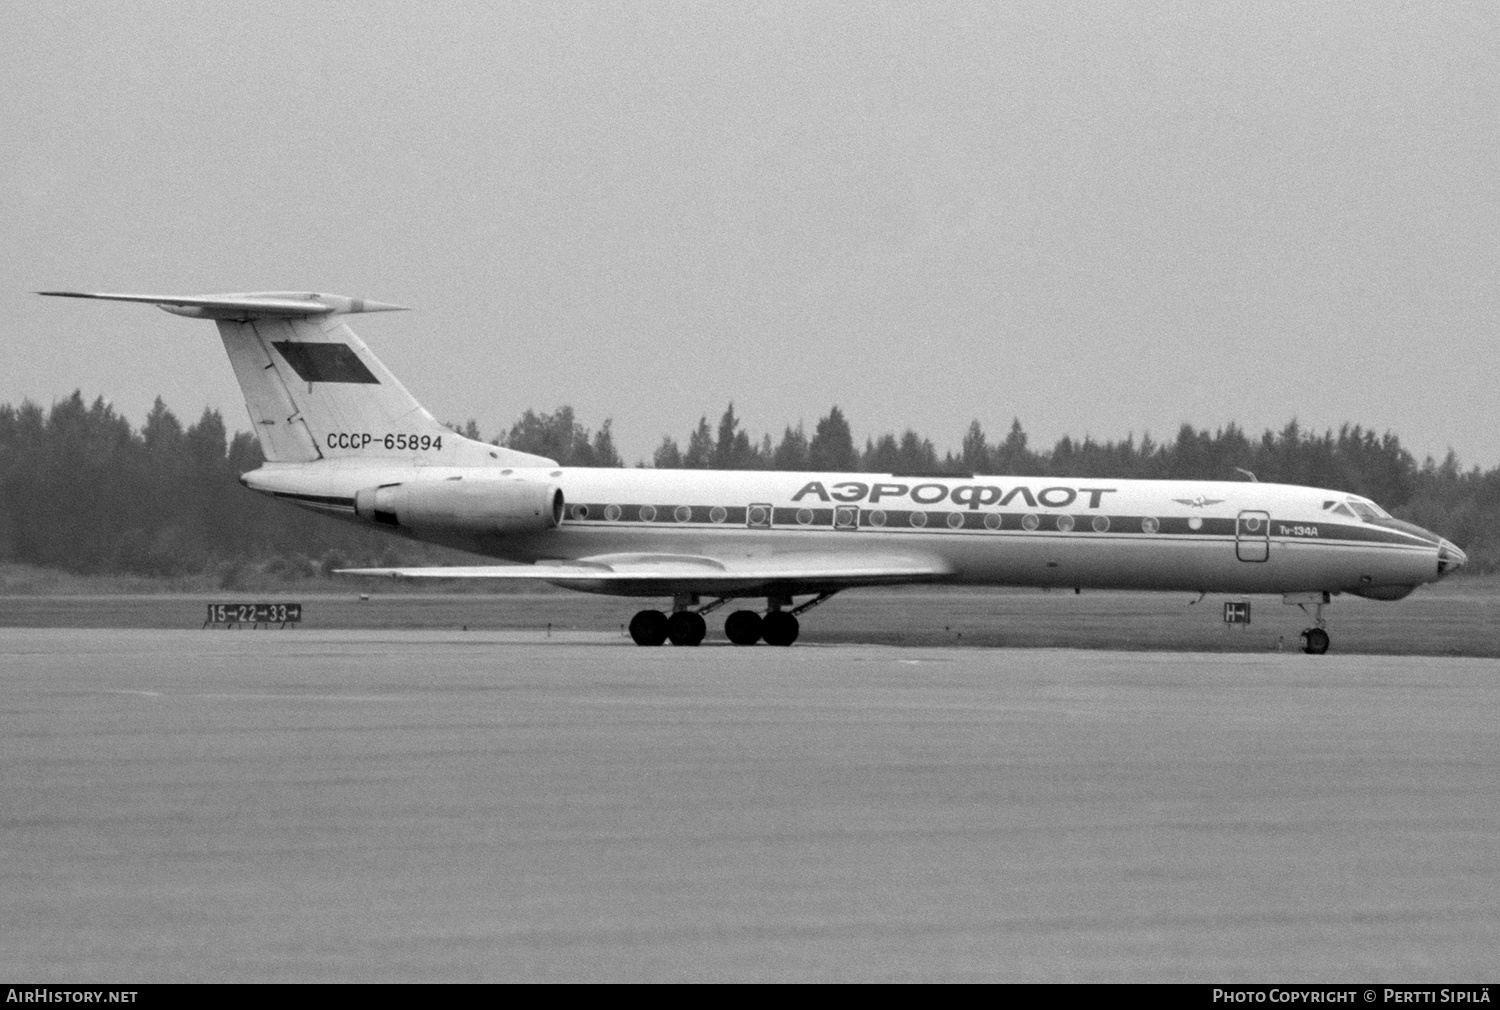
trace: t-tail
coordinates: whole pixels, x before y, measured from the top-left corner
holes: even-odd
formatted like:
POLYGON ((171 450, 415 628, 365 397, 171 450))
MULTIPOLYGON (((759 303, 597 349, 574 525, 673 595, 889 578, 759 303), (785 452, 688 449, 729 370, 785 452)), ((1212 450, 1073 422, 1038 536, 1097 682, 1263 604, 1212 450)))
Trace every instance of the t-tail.
POLYGON ((404 310, 403 306, 329 294, 294 292, 268 292, 191 296, 170 296, 49 291, 42 295, 149 303, 176 315, 215 320, 265 457, 272 463, 300 463, 344 459, 385 459, 449 465, 525 467, 556 465, 551 459, 468 440, 440 423, 420 404, 344 322, 343 316, 357 313, 404 310))

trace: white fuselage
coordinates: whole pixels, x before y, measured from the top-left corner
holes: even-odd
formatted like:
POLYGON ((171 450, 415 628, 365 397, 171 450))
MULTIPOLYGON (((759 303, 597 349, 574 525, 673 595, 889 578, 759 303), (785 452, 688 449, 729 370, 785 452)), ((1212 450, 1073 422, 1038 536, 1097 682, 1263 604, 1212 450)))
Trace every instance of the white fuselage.
MULTIPOLYGON (((960 584, 1260 593, 1346 592, 1393 600, 1463 564, 1462 552, 1432 533, 1387 517, 1362 519, 1337 505, 1356 499, 1344 492, 1266 483, 980 476, 896 476, 879 474, 576 468, 507 469, 403 465, 377 461, 333 460, 310 464, 269 464, 245 476, 247 486, 317 510, 353 518, 356 494, 378 486, 499 477, 547 483, 564 494, 563 518, 553 528, 510 534, 436 525, 394 532, 514 562, 558 561, 627 554, 751 558, 870 553, 937 560, 946 574, 940 580, 960 584)), ((638 589, 599 586, 598 591, 635 595, 638 589)))

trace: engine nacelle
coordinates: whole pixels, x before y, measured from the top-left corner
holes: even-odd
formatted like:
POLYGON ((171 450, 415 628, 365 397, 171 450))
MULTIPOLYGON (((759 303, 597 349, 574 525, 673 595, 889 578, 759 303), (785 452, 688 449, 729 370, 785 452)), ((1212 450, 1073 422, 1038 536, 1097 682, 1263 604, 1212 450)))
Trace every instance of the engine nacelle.
POLYGON ((354 510, 359 517, 378 524, 413 529, 448 529, 501 534, 545 531, 560 524, 564 511, 564 493, 554 485, 521 479, 458 478, 388 485, 357 491, 354 510))

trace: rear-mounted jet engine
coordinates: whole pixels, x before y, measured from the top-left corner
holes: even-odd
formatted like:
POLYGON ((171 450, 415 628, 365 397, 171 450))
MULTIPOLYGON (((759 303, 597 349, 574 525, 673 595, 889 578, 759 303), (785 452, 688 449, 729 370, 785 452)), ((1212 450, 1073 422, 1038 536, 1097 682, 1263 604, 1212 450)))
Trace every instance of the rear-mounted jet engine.
POLYGON ((558 527, 564 513, 564 495, 555 485, 522 480, 454 478, 446 480, 393 484, 357 491, 354 510, 359 517, 382 525, 421 530, 454 530, 502 534, 536 532, 558 527))

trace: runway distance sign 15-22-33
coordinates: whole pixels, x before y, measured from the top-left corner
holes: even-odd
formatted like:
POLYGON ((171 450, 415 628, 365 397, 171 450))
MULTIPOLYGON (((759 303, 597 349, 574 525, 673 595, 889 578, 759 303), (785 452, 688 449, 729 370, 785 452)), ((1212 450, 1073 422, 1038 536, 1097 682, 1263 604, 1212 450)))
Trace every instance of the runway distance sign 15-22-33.
POLYGON ((207 615, 204 626, 219 624, 231 625, 238 624, 276 624, 282 626, 300 623, 302 616, 302 605, 298 603, 212 603, 207 605, 207 615))

